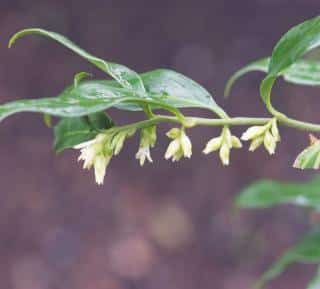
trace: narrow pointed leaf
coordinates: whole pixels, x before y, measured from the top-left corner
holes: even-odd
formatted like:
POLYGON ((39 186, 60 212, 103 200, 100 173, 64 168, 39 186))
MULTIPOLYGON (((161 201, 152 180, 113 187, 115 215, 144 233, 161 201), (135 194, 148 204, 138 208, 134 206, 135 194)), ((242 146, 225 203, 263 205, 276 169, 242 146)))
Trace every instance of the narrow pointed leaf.
POLYGON ((10 38, 9 47, 10 47, 20 38, 27 35, 39 35, 47 37, 52 39, 71 50, 97 67, 108 74, 117 81, 125 88, 134 90, 141 93, 145 92, 144 86, 140 77, 137 73, 125 66, 118 64, 106 61, 92 55, 81 48, 67 38, 57 33, 37 28, 30 28, 18 32, 10 38))
POLYGON ((276 205, 291 204, 304 207, 308 207, 320 210, 320 196, 319 192, 320 182, 320 176, 306 183, 287 183, 268 180, 259 181, 252 184, 242 190, 236 200, 236 206, 243 208, 268 208, 276 205))

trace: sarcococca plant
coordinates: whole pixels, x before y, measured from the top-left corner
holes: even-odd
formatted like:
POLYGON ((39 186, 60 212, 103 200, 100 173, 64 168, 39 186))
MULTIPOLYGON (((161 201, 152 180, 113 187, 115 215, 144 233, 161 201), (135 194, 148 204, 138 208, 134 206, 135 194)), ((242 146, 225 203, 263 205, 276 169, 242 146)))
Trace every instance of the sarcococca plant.
MULTIPOLYGON (((231 77, 226 86, 225 95, 229 94, 233 85, 238 78, 250 71, 262 71, 267 73, 260 86, 260 95, 270 116, 266 118, 252 117, 235 117, 228 114, 221 108, 207 90, 191 79, 175 71, 164 69, 159 69, 140 74, 123 65, 106 61, 90 54, 60 34, 36 28, 26 29, 14 34, 9 43, 9 48, 19 39, 28 35, 37 35, 49 38, 71 50, 107 74, 112 79, 89 79, 89 74, 84 72, 77 73, 72 83, 55 97, 13 101, 0 106, 0 121, 15 113, 26 111, 42 113, 47 124, 51 124, 51 116, 59 119, 53 126, 54 134, 54 149, 58 152, 72 148, 80 150, 79 160, 83 162, 83 169, 94 168, 96 181, 99 185, 103 184, 106 169, 111 159, 120 153, 127 139, 139 131, 141 137, 136 156, 141 165, 152 161, 151 150, 156 144, 156 127, 165 121, 176 125, 167 134, 170 141, 164 157, 178 162, 181 158, 190 158, 192 154, 192 144, 187 131, 195 126, 218 126, 222 128, 220 136, 209 136, 203 151, 206 155, 217 151, 223 165, 229 165, 231 148, 241 149, 242 145, 239 138, 231 133, 232 126, 249 126, 240 139, 250 142, 249 151, 254 151, 262 145, 271 156, 275 153, 277 144, 280 140, 278 125, 290 127, 303 131, 314 132, 320 131, 320 125, 292 119, 273 107, 271 99, 272 87, 279 76, 291 83, 316 86, 320 84, 320 63, 314 60, 303 58, 306 53, 320 45, 320 17, 316 17, 289 30, 276 45, 271 56, 253 62, 238 71, 231 77), (119 127, 105 112, 112 107, 129 111, 144 111, 146 119, 119 127), (214 114, 214 118, 187 116, 180 110, 187 107, 209 110, 214 114), (159 109, 168 113, 158 115, 159 109)), ((318 140, 300 154, 294 163, 295 167, 303 169, 320 167, 320 146, 318 140)))

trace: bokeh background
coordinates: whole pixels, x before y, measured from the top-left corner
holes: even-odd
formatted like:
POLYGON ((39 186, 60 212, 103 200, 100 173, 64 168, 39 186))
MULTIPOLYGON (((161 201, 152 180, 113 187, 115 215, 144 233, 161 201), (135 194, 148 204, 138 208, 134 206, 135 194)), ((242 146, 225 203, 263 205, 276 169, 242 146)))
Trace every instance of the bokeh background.
MULTIPOLYGON (((303 180, 311 177, 311 173, 296 171, 290 167, 295 157, 307 142, 306 134, 283 128, 281 142, 274 157, 269 157, 262 149, 253 154, 244 150, 232 152, 232 166, 223 169, 216 156, 205 157, 200 152, 208 139, 220 132, 215 128, 196 128, 190 132, 194 147, 193 159, 173 164, 162 159, 168 141, 163 134, 170 126, 163 126, 159 131, 158 146, 153 150, 154 164, 140 168, 134 157, 138 143, 137 137, 128 141, 122 154, 111 162, 104 187, 96 187, 92 173, 83 171, 76 161, 77 151, 68 151, 56 157, 52 151, 52 131, 44 126, 41 115, 21 114, 10 118, 1 124, 0 143, 0 288, 7 289, 187 289, 199 288, 250 289, 256 279, 285 248, 294 243, 308 227, 309 216, 301 210, 290 206, 260 211, 235 211, 232 201, 242 187, 259 178, 274 178, 280 180, 303 180)), ((178 70, 204 85, 232 115, 261 116, 266 114, 258 95, 258 85, 262 75, 258 73, 249 75, 238 82, 229 101, 222 98, 224 83, 230 74, 249 61, 269 55, 273 46, 280 36, 292 26, 319 13, 319 0, 223 0, 189 1, 168 0, 156 1, 56 0, 0 0, 0 99, 2 103, 14 99, 54 96, 72 81, 75 73, 81 71, 92 72, 98 79, 105 76, 83 60, 51 41, 33 37, 22 40, 11 51, 6 48, 10 36, 19 29, 32 26, 46 28, 67 35, 82 47, 103 58, 124 64, 140 72, 162 67, 178 70)), ((319 89, 301 88, 279 81, 274 98, 276 106, 290 115, 306 120, 319 121, 319 89)), ((313 272, 314 267, 295 265, 283 276, 272 284, 272 288, 302 288, 313 272)), ((110 114, 120 124, 140 119, 142 115, 111 110, 110 114)), ((189 110, 190 114, 210 115, 205 112, 189 110)), ((242 129, 236 128, 235 133, 240 134, 242 129)))

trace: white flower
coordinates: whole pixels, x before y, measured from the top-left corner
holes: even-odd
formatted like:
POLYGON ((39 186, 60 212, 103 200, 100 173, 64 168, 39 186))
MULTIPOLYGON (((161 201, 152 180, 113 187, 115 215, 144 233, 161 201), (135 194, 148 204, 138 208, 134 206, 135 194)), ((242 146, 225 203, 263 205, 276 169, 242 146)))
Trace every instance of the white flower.
POLYGON ((270 155, 274 154, 275 153, 276 145, 280 140, 280 136, 279 131, 277 126, 277 122, 276 118, 274 118, 271 120, 266 124, 262 126, 255 126, 248 128, 246 132, 244 132, 241 138, 241 139, 246 141, 251 140, 251 145, 250 143, 249 151, 254 151, 260 146, 263 144, 266 149, 270 155))
POLYGON ((139 161, 141 166, 143 166, 145 162, 145 160, 148 160, 151 164, 153 161, 150 152, 150 148, 154 147, 156 142, 157 137, 156 132, 156 126, 152 126, 145 128, 141 129, 140 138, 140 142, 139 149, 135 156, 139 161))
POLYGON ((148 146, 144 147, 140 147, 135 157, 139 160, 140 164, 140 166, 143 166, 145 162, 145 160, 148 160, 151 164, 153 161, 150 154, 150 147, 148 146))
POLYGON ((229 165, 230 161, 229 159, 230 157, 230 150, 233 148, 241 148, 242 146, 241 142, 238 137, 232 135, 230 130, 228 127, 224 127, 219 137, 212 138, 206 145, 205 149, 203 151, 204 154, 208 154, 215 151, 219 150, 219 154, 221 161, 223 165, 229 165))
POLYGON ((109 136, 106 134, 101 134, 96 135, 95 139, 85 142, 79 144, 73 147, 76 149, 80 149, 81 154, 78 159, 80 161, 84 161, 83 168, 86 169, 90 169, 94 166, 96 184, 100 185, 103 184, 104 179, 107 167, 110 161, 112 156, 112 152, 108 149, 107 144, 108 146, 109 136))
POLYGON ((184 130, 182 129, 180 129, 174 128, 167 132, 167 136, 172 139, 173 139, 170 143, 165 154, 165 159, 169 159, 172 158, 172 162, 180 160, 183 157, 190 158, 192 154, 192 144, 188 136, 186 135, 184 130))

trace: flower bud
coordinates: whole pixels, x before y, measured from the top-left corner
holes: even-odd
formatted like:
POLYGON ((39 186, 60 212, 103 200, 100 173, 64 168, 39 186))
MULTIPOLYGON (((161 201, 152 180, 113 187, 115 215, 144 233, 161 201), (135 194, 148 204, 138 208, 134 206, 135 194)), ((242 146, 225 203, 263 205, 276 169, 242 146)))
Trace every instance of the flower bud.
POLYGON ((242 144, 239 138, 233 135, 232 135, 231 139, 231 143, 233 148, 242 148, 242 144))
POLYGON ((181 133, 181 130, 177 128, 173 128, 171 129, 166 133, 167 137, 171 139, 175 139, 179 137, 181 133))
POLYGON ((210 140, 209 141, 206 145, 205 149, 203 151, 204 154, 208 154, 217 150, 221 147, 222 142, 222 138, 220 135, 219 137, 213 138, 210 140))
POLYGON ((249 128, 242 134, 241 139, 245 141, 247 141, 255 138, 261 135, 265 132, 267 128, 264 126, 253 126, 249 128))
POLYGON ((277 125, 277 121, 275 117, 271 122, 272 122, 271 127, 271 132, 274 137, 276 141, 280 141, 280 136, 279 131, 277 125))
POLYGON ((252 141, 249 148, 249 151, 253 152, 254 151, 263 144, 264 140, 264 136, 259 136, 261 137, 258 137, 253 140, 252 141))
POLYGON ((156 134, 156 126, 153 126, 142 129, 141 129, 139 149, 135 156, 139 161, 142 167, 147 159, 149 162, 153 162, 153 161, 150 154, 150 148, 154 147, 154 146, 156 142, 157 135, 156 134))
POLYGON ((181 147, 183 152, 183 156, 187 158, 190 158, 192 154, 192 144, 188 136, 186 135, 184 131, 182 131, 181 134, 180 139, 181 147))
POLYGON ((264 145, 266 149, 269 153, 271 155, 275 153, 276 144, 276 140, 274 136, 268 131, 265 133, 264 140, 264 145))
POLYGON ((226 166, 229 165, 230 148, 227 143, 224 143, 221 147, 219 153, 220 158, 222 162, 222 164, 226 166))

